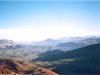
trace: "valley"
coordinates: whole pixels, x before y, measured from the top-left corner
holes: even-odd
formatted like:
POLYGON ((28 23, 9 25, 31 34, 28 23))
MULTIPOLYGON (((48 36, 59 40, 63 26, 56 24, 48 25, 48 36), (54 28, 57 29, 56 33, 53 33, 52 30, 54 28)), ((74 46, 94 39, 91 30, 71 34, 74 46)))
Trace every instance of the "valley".
MULTIPOLYGON (((100 37, 82 37, 78 38, 75 37, 71 38, 67 38, 62 40, 62 39, 55 40, 49 39, 42 41, 35 43, 37 42, 30 42, 30 44, 27 44, 17 43, 11 40, 7 40, 7 39, 0 40, 0 60, 5 59, 12 60, 23 61, 29 64, 31 64, 39 66, 43 68, 45 68, 51 70, 56 73, 60 75, 73 75, 77 74, 82 75, 99 75, 100 73, 100 43, 100 37)), ((39 75, 38 73, 37 75, 39 75)), ((45 75, 44 73, 43 75, 45 75)))

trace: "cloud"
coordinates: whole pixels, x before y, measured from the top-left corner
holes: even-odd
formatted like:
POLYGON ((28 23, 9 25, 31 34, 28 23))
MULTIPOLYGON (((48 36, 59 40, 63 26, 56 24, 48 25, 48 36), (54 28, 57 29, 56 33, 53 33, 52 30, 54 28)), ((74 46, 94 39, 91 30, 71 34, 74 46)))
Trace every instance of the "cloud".
POLYGON ((70 27, 66 26, 65 27, 57 26, 53 26, 55 27, 51 26, 52 27, 48 26, 50 27, 36 28, 19 28, 5 29, 0 29, 0 38, 3 39, 10 39, 16 41, 37 41, 44 40, 48 38, 58 39, 59 38, 65 37, 80 36, 84 36, 95 35, 99 33, 100 32, 97 33, 94 31, 87 29, 83 29, 79 27, 72 27, 68 26, 70 27))

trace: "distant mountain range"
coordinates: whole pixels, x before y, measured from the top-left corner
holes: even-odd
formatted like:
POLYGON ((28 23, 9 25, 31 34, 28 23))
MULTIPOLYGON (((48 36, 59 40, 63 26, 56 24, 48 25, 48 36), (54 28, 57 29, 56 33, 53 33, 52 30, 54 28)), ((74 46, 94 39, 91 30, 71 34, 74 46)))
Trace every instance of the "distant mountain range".
POLYGON ((54 40, 55 39, 47 39, 43 41, 35 42, 32 43, 35 45, 40 45, 38 46, 43 45, 41 46, 46 45, 54 45, 60 43, 73 42, 77 43, 84 40, 92 39, 93 40, 100 39, 100 36, 87 36, 85 37, 66 37, 54 40))
MULTIPOLYGON (((90 45, 100 43, 100 37, 98 36, 89 36, 85 37, 65 37, 57 40, 49 39, 42 41, 37 42, 33 42, 33 46, 45 46, 43 47, 47 46, 45 47, 51 47, 51 50, 56 49, 67 50, 71 50, 79 48, 84 47, 88 45, 90 45)), ((50 51, 50 48, 49 49, 50 51)))
POLYGON ((5 47, 12 46, 14 43, 15 45, 15 42, 11 40, 5 39, 1 39, 0 42, 0 49, 7 48, 5 47))
POLYGON ((83 47, 94 44, 100 43, 100 37, 98 36, 89 36, 85 37, 65 37, 57 40, 51 39, 47 39, 43 41, 36 42, 24 43, 18 43, 11 40, 3 39, 0 40, 0 50, 5 49, 3 50, 15 49, 19 49, 30 50, 36 53, 40 53, 48 51, 57 49, 64 50, 66 51, 75 49, 83 47))

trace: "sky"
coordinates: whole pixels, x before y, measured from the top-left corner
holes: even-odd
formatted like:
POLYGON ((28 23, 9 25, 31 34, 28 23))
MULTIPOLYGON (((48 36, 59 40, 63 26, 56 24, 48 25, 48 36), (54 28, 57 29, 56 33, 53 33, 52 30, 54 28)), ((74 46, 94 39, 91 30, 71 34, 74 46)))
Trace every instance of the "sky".
POLYGON ((100 1, 59 1, 55 0, 57 1, 0 1, 0 39, 10 39, 16 41, 39 41, 44 40, 50 38, 56 39, 64 37, 68 37, 85 36, 100 36, 100 1))

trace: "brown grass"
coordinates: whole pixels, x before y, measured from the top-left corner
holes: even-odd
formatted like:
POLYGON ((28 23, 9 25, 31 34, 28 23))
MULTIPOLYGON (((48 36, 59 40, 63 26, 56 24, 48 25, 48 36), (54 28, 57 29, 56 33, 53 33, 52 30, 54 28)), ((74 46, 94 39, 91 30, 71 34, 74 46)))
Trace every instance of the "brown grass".
POLYGON ((59 75, 54 72, 50 70, 39 67, 34 65, 30 63, 26 63, 21 61, 18 61, 10 59, 0 59, 0 75, 33 75, 31 74, 36 75, 59 75))

